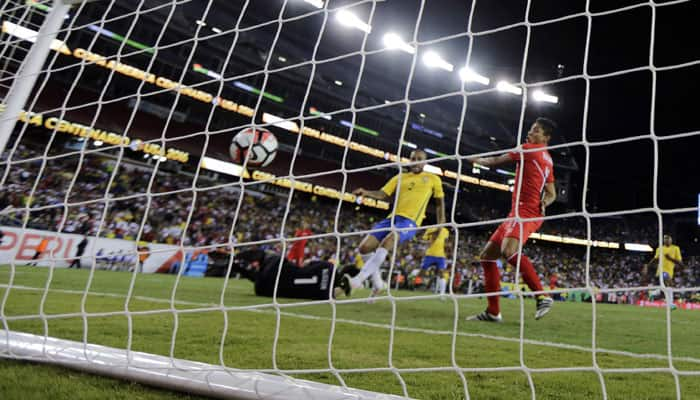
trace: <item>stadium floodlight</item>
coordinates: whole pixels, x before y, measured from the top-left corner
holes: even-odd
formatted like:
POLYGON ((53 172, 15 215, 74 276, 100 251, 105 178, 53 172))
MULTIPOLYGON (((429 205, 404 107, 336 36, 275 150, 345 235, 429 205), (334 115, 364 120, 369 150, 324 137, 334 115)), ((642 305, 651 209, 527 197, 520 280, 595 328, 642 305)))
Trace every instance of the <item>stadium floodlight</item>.
POLYGON ((438 167, 433 166, 428 164, 426 164, 423 169, 425 172, 432 173, 438 175, 443 175, 442 169, 438 167))
POLYGON ((216 159, 210 157, 204 156, 201 160, 201 167, 205 169, 226 174, 234 176, 241 176, 244 170, 242 166, 229 162, 216 159))
POLYGON ((97 140, 93 142, 93 144, 95 147, 99 147, 103 145, 104 144, 103 141, 97 140))
POLYGON ((384 35, 383 40, 385 46, 389 49, 397 49, 401 50, 410 54, 415 54, 416 49, 404 41, 398 34, 392 32, 384 35))
POLYGON ((263 113, 263 122, 270 123, 275 126, 289 131, 295 132, 299 132, 299 128, 298 124, 292 121, 285 120, 285 119, 275 115, 268 113, 263 113))
POLYGON ((371 26, 360 20, 356 15, 349 11, 343 9, 339 11, 336 15, 337 20, 343 25, 361 30, 366 33, 371 33, 371 26))
POLYGON ((417 145, 413 143, 409 142, 404 142, 403 145, 410 148, 415 149, 417 149, 417 145))
POLYGON ((220 28, 216 27, 212 27, 211 30, 218 34, 219 34, 223 32, 220 28))
POLYGON ((424 55, 423 60, 425 65, 432 68, 438 68, 443 69, 451 73, 454 69, 454 66, 448 62, 443 59, 440 55, 433 51, 429 51, 424 55))
POLYGON ((647 252, 651 252, 654 250, 653 249, 650 245, 646 244, 632 243, 625 243, 624 246, 625 249, 630 251, 647 252))
POLYGON ((479 83, 483 85, 489 85, 490 79, 484 76, 477 73, 468 67, 463 67, 459 72, 460 78, 465 82, 475 82, 479 83))
POLYGON ((200 26, 206 26, 206 22, 205 22, 201 20, 196 20, 195 23, 200 26))
POLYGON ((552 103, 557 105, 558 101, 558 97, 556 96, 544 93, 542 90, 535 90, 532 96, 535 101, 552 103))
MULTIPOLYGON (((34 43, 38 35, 38 32, 18 25, 8 21, 2 21, 2 32, 28 41, 34 43)), ((50 46, 52 50, 60 52, 64 54, 70 55, 71 51, 63 41, 58 39, 52 39, 50 46)))
POLYGON ((505 81, 499 81, 497 85, 497 89, 498 91, 510 93, 516 95, 522 95, 522 90, 521 88, 509 83, 505 81))
POLYGON ((303 0, 307 3, 310 4, 315 7, 320 9, 324 7, 324 1, 322 0, 303 0))
POLYGON ((343 84, 343 82, 339 80, 335 80, 334 83, 334 84, 338 86, 342 86, 343 84))

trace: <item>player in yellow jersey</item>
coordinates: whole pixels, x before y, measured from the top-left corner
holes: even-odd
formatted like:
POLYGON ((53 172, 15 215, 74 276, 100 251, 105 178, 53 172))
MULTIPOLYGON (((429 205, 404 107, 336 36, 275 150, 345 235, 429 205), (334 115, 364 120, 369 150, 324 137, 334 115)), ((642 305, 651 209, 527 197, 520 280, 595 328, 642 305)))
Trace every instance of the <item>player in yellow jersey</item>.
POLYGON ((437 280, 436 291, 443 295, 445 294, 446 288, 446 279, 445 275, 450 276, 444 272, 446 272, 446 265, 445 242, 449 235, 449 230, 443 227, 438 229, 432 228, 427 230, 424 234, 423 239, 432 241, 429 247, 425 252, 425 256, 421 265, 421 274, 424 274, 430 267, 435 266, 437 270, 435 273, 437 280))
POLYGON ((371 276, 374 295, 385 288, 384 283, 379 272, 379 268, 393 248, 396 240, 400 244, 412 238, 425 217, 425 212, 431 198, 436 198, 436 206, 437 224, 445 223, 445 215, 444 194, 441 180, 438 176, 423 171, 427 157, 426 153, 421 150, 415 150, 410 155, 411 164, 408 168, 408 172, 403 172, 393 177, 379 190, 356 189, 353 194, 385 201, 395 200, 392 213, 385 219, 379 222, 372 227, 373 232, 364 238, 359 247, 359 251, 365 261, 364 265, 359 274, 352 278, 348 275, 344 277, 346 294, 350 295, 351 289, 361 287, 363 282, 371 276))
POLYGON ((663 235, 663 246, 659 246, 656 250, 654 258, 643 267, 643 276, 647 276, 649 266, 656 264, 657 268, 656 276, 662 287, 671 286, 673 278, 675 265, 683 267, 681 252, 679 246, 673 244, 672 237, 669 235, 663 235), (659 259, 661 256, 661 262, 659 265, 659 259))

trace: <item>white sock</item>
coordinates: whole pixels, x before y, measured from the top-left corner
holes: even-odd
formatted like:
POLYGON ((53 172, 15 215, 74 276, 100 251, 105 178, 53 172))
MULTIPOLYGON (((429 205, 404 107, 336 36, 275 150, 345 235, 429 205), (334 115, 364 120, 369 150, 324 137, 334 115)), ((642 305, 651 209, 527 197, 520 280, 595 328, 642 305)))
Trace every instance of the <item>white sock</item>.
POLYGON ((363 282, 376 271, 377 271, 388 255, 388 251, 380 246, 375 252, 368 260, 355 278, 355 282, 360 284, 363 282))
POLYGON ((446 291, 446 279, 444 278, 440 278, 438 279, 438 283, 439 293, 443 295, 444 295, 446 291))
POLYGON ((384 283, 382 279, 380 270, 378 268, 371 276, 372 283, 372 287, 377 290, 383 290, 384 288, 384 283))

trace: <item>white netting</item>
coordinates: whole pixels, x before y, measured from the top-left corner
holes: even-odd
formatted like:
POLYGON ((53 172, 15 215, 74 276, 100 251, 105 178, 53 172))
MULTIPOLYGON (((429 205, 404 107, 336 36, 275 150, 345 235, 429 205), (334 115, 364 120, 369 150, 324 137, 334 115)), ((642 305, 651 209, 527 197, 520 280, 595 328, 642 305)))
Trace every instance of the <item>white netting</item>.
MULTIPOLYGON (((700 60, 655 66, 657 10, 686 5, 690 1, 647 2, 594 12, 588 0, 582 12, 532 21, 533 0, 522 3, 524 21, 474 30, 483 2, 471 1, 459 32, 420 39, 428 1, 416 1, 416 17, 405 30, 405 85, 381 98, 382 83, 373 76, 374 93, 365 81, 370 62, 395 50, 371 42, 393 10, 387 1, 371 0, 338 2, 286 0, 268 8, 251 1, 108 1, 86 2, 11 0, 1 6, 0 85, 3 107, 0 128, 2 159, 0 222, 6 238, 0 245, 2 354, 6 358, 46 361, 105 374, 123 377, 200 394, 251 398, 382 398, 380 393, 426 398, 505 396, 540 398, 586 398, 646 390, 671 398, 691 397, 698 384, 683 380, 700 375, 698 354, 692 351, 694 320, 683 313, 674 326, 671 311, 674 295, 689 297, 699 290, 691 271, 678 287, 666 287, 663 280, 646 287, 632 271, 621 285, 599 268, 600 257, 619 257, 610 263, 630 263, 624 238, 600 237, 594 226, 609 217, 651 216, 654 237, 637 246, 662 239, 666 217, 698 211, 696 206, 664 207, 659 203, 659 146, 699 135, 698 130, 659 135, 655 132, 657 73, 699 66, 700 60), (557 228, 532 237, 562 248, 526 246, 519 251, 562 253, 583 271, 565 270, 569 281, 538 293, 521 291, 520 262, 504 272, 509 291, 487 295, 515 297, 509 317, 519 323, 501 330, 465 324, 464 315, 482 308, 479 272, 471 266, 488 230, 507 219, 489 209, 474 221, 458 215, 465 202, 506 196, 513 184, 468 161, 466 157, 499 155, 508 150, 526 154, 518 145, 533 116, 531 92, 572 82, 584 84, 580 123, 580 138, 547 146, 551 153, 582 148, 581 200, 543 219, 557 228), (332 298, 339 268, 329 268, 325 300, 290 301, 277 294, 286 283, 284 256, 302 238, 293 231, 309 223, 313 232, 304 236, 313 252, 302 258, 349 264, 362 236, 373 233, 368 222, 382 218, 390 203, 354 197, 351 189, 373 185, 406 167, 407 151, 422 145, 413 130, 446 140, 425 171, 440 174, 449 196, 446 227, 451 231, 448 294, 408 294, 398 287, 418 285, 407 269, 419 263, 420 245, 395 243, 387 259, 389 290, 369 305, 365 297, 332 298), (525 31, 515 82, 477 86, 464 78, 457 90, 426 91, 418 62, 427 50, 461 40, 460 65, 473 66, 475 41, 520 29, 525 31), (598 148, 649 140, 653 147, 652 205, 602 212, 590 207, 591 152, 598 148), (591 83, 640 72, 651 73, 649 131, 612 139, 588 138, 591 83), (650 10, 648 64, 598 73, 589 72, 591 37, 596 19, 641 11, 650 10), (528 77, 533 30, 581 19, 586 20, 581 73, 542 79, 528 77), (282 254, 271 282, 271 299, 247 296, 254 290, 238 281, 197 279, 216 264, 226 278, 234 271, 234 256, 257 246, 282 254), (242 170, 222 163, 231 134, 250 127, 271 129, 283 141, 272 169, 256 170, 245 163, 242 170), (518 135, 491 147, 475 145, 479 122, 470 110, 488 114, 480 97, 507 91, 520 98, 516 117, 495 115, 512 121, 518 135), (634 299, 658 288, 665 294, 664 314, 635 314, 598 303, 604 298, 634 299), (528 300, 539 294, 568 298, 589 297, 591 307, 558 303, 544 328, 531 325, 528 300), (456 134, 443 134, 425 126, 424 106, 454 100, 456 134), (664 344, 624 344, 623 330, 640 325, 634 318, 649 318, 648 331, 664 344), (338 38, 339 14, 356 10, 354 48, 338 38), (82 263, 90 272, 67 271, 80 240, 88 239, 82 263), (657 388, 630 388, 653 374, 673 377, 671 386, 652 380, 657 388), (332 110, 316 110, 336 87, 345 91, 332 110), (397 132, 382 137, 376 130, 362 126, 372 114, 389 122, 374 128, 397 132), (449 349, 442 358, 423 348, 439 345, 449 349), (304 38, 306 22, 318 28, 316 36, 304 38), (26 271, 31 262, 48 268, 26 271), (343 78, 328 77, 346 68, 343 78), (130 271, 115 276, 106 270, 130 271), (327 46, 344 49, 336 55, 327 46), (174 277, 146 274, 159 271, 174 277)), ((442 60, 445 77, 459 75, 461 69, 442 60)), ((441 227, 431 215, 424 228, 441 227)))

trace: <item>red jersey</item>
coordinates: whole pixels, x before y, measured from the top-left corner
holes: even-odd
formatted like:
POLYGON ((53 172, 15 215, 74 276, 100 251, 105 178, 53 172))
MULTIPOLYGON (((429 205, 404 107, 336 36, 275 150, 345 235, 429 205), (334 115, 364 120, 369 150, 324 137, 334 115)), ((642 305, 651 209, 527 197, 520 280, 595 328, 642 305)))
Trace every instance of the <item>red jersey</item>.
POLYGON ((545 148, 545 144, 524 143, 522 147, 523 150, 530 149, 541 148, 544 150, 531 152, 512 152, 508 154, 512 160, 517 162, 514 190, 512 196, 512 204, 509 216, 515 216, 517 196, 520 186, 520 169, 523 168, 522 175, 523 183, 519 199, 519 203, 517 207, 520 217, 529 218, 538 217, 542 215, 540 210, 542 192, 545 184, 554 182, 553 165, 552 159, 548 152, 545 148), (521 157, 524 162, 521 163, 521 157))

